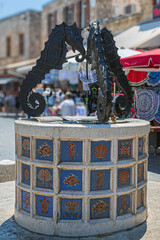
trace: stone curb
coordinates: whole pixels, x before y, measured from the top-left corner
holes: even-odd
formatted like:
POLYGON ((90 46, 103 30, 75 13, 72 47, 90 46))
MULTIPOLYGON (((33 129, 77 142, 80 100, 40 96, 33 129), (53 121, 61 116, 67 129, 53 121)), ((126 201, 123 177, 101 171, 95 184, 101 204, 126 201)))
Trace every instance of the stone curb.
POLYGON ((1 160, 0 163, 0 184, 1 182, 14 181, 15 179, 15 175, 16 177, 15 170, 15 162, 10 160, 1 160))

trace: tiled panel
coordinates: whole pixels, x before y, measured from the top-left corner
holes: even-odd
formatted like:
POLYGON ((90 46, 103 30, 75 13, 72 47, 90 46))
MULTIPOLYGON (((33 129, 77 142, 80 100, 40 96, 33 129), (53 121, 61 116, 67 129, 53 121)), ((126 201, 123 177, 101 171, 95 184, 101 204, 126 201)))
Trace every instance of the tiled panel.
POLYGON ((139 208, 143 206, 143 189, 141 189, 137 191, 137 208, 139 208))
POLYGON ((38 167, 36 169, 37 178, 36 179, 36 186, 41 188, 52 189, 53 189, 53 169, 48 168, 44 168, 38 167))
POLYGON ((49 217, 53 217, 53 197, 46 196, 36 195, 36 214, 40 216, 49 217))
POLYGON ((138 164, 137 167, 137 175, 138 179, 137 180, 139 184, 141 182, 144 181, 144 163, 140 163, 142 164, 138 164))
POLYGON ((125 195, 124 195, 117 197, 117 216, 120 216, 131 212, 131 195, 129 194, 125 195))
POLYGON ((133 149, 132 144, 133 141, 131 139, 129 140, 119 140, 118 143, 118 160, 127 160, 131 158, 132 158, 132 147, 133 149))
POLYGON ((90 191, 105 190, 111 189, 110 188, 110 170, 93 170, 91 171, 90 180, 90 191))
POLYGON ((30 158, 30 138, 28 137, 22 137, 22 156, 29 158, 30 158))
POLYGON ((96 141, 94 142, 95 141, 91 142, 91 162, 97 162, 110 161, 111 159, 111 141, 96 141))
POLYGON ((83 142, 81 141, 61 141, 61 162, 82 162, 83 160, 83 142))
POLYGON ((27 192, 22 190, 21 194, 22 192, 22 209, 27 212, 30 212, 30 193, 27 192))
POLYGON ((61 199, 61 219, 68 220, 75 220, 82 219, 82 199, 61 199))
POLYGON ((131 185, 131 168, 122 168, 118 169, 118 176, 117 178, 118 184, 117 183, 119 189, 120 188, 126 187, 131 185))
POLYGON ((60 175, 60 182, 61 190, 67 190, 82 191, 82 171, 78 170, 61 170, 60 175))
POLYGON ((110 198, 99 198, 95 199, 91 199, 90 202, 90 219, 97 219, 106 218, 110 218, 110 198))
POLYGON ((143 154, 144 142, 142 141, 144 141, 143 137, 142 137, 138 139, 138 155, 140 158, 143 154))
POLYGON ((43 160, 53 161, 53 140, 41 139, 36 139, 36 159, 43 160))
POLYGON ((24 164, 22 162, 22 183, 24 183, 28 185, 30 185, 30 165, 24 164))

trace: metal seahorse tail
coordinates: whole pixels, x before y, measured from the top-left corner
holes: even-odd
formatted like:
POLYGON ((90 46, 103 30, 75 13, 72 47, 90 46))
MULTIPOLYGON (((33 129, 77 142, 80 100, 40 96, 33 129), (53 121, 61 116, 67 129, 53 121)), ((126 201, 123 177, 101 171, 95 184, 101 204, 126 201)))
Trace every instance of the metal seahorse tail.
POLYGON ((81 31, 83 30, 77 28, 76 24, 69 26, 64 23, 56 26, 52 31, 47 42, 45 43, 45 47, 41 54, 40 58, 37 60, 36 64, 28 74, 22 84, 21 89, 19 95, 19 99, 23 110, 30 116, 39 116, 44 112, 45 108, 45 100, 41 94, 33 92, 32 89, 36 87, 45 77, 45 74, 50 72, 51 69, 58 69, 58 70, 62 69, 62 65, 66 60, 67 47, 66 42, 71 46, 73 50, 77 50, 81 53, 82 57, 79 61, 84 59, 85 51, 83 45, 83 39, 81 36, 81 31))
POLYGON ((123 70, 120 62, 120 58, 117 52, 118 49, 117 48, 115 45, 115 40, 114 42, 113 36, 110 31, 109 31, 105 28, 104 27, 101 31, 101 36, 103 40, 103 50, 105 57, 105 61, 111 72, 113 72, 116 77, 116 81, 118 84, 124 95, 125 96, 119 95, 121 96, 117 97, 115 105, 115 110, 118 116, 120 117, 123 115, 127 116, 131 109, 132 105, 132 98, 133 96, 132 89, 129 83, 128 79, 123 70))

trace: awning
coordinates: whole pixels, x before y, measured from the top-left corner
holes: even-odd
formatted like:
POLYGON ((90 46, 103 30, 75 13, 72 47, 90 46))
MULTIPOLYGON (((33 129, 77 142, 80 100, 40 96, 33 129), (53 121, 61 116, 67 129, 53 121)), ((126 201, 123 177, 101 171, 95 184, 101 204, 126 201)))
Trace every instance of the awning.
POLYGON ((114 39, 116 42, 116 44, 127 48, 137 48, 141 49, 150 48, 159 48, 160 46, 160 21, 153 21, 151 22, 134 26, 123 32, 114 37, 114 39))
POLYGON ((0 85, 4 85, 9 83, 15 80, 13 79, 15 78, 0 78, 0 85))

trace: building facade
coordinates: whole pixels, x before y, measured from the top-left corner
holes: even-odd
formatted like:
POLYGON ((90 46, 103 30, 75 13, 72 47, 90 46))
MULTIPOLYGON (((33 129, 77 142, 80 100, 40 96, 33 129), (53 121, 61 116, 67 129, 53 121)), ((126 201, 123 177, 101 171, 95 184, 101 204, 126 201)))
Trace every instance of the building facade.
POLYGON ((61 24, 64 20, 68 25, 72 25, 75 21, 79 27, 85 27, 89 25, 89 23, 94 21, 97 19, 102 20, 102 25, 105 26, 107 25, 112 32, 115 33, 125 30, 130 27, 140 22, 145 20, 152 19, 152 1, 148 0, 55 0, 45 5, 43 9, 42 16, 41 49, 44 47, 44 43, 48 38, 49 35, 56 24, 61 24))
POLYGON ((41 18, 41 14, 40 12, 32 11, 28 11, 6 18, 7 19, 0 20, 0 32, 3 33, 0 37, 0 45, 2 46, 0 49, 0 67, 4 66, 8 64, 22 61, 38 57, 40 53, 40 48, 41 18))

